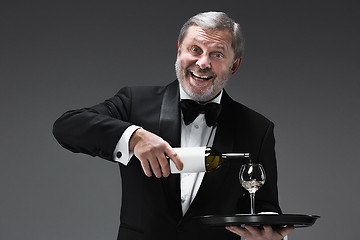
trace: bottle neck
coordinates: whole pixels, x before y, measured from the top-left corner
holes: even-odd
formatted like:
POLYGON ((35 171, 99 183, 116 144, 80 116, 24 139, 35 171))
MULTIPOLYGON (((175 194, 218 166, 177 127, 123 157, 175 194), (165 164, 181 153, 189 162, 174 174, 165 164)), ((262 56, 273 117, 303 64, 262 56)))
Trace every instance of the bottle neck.
POLYGON ((250 154, 248 153, 225 153, 227 154, 222 154, 222 157, 227 159, 238 158, 250 158, 250 154))

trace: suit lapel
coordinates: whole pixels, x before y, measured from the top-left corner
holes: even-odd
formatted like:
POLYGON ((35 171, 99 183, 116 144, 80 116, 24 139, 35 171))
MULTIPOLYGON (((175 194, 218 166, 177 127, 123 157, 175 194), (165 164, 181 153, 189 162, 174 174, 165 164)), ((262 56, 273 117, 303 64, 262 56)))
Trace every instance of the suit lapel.
POLYGON ((215 149, 222 153, 226 153, 231 152, 233 151, 234 141, 235 140, 231 137, 233 134, 233 128, 236 127, 232 122, 232 113, 231 104, 232 100, 224 90, 221 102, 222 106, 222 111, 219 117, 218 124, 214 141, 213 146, 215 149))
MULTIPOLYGON (((171 147, 180 147, 181 121, 180 117, 181 117, 179 105, 179 85, 178 81, 175 81, 166 87, 163 97, 160 113, 159 126, 159 132, 161 137, 169 143, 171 147)), ((170 174, 170 176, 166 178, 162 178, 165 193, 169 206, 170 212, 173 216, 176 222, 180 220, 182 216, 181 202, 180 183, 180 174, 170 174)))
POLYGON ((174 81, 166 87, 163 98, 160 112, 159 127, 160 136, 164 139, 173 147, 180 147, 180 132, 181 128, 180 121, 179 95, 179 90, 178 81, 174 81))

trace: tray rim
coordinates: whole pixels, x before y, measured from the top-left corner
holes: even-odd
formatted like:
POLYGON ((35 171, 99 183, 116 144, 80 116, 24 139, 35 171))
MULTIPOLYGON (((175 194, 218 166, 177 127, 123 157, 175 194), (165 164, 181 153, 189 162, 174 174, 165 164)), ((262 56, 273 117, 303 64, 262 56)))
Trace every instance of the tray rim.
POLYGON ((204 225, 216 227, 230 225, 244 225, 244 224, 256 226, 266 225, 270 225, 278 227, 290 226, 294 226, 295 228, 306 227, 311 227, 320 216, 316 215, 298 214, 224 214, 222 215, 207 215, 195 217, 197 219, 204 225))

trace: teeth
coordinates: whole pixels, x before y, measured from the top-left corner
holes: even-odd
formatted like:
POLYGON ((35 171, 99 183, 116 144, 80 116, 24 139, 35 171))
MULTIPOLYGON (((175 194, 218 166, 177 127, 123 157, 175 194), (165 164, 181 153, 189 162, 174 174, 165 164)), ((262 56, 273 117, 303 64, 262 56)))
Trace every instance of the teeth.
POLYGON ((196 74, 192 72, 192 75, 198 78, 207 80, 213 77, 211 76, 201 76, 196 74))

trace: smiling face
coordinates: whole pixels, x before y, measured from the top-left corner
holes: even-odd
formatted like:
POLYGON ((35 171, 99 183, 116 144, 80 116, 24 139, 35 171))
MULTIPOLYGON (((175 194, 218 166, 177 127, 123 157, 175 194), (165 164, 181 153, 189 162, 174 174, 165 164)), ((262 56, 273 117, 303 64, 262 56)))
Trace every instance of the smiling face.
POLYGON ((237 70, 240 65, 241 59, 242 58, 234 59, 234 51, 232 47, 232 36, 230 32, 225 30, 205 30, 197 26, 191 26, 188 30, 182 42, 179 46, 176 64, 176 73, 184 91, 196 101, 205 102, 210 100, 215 97, 225 85, 228 80, 237 70))

